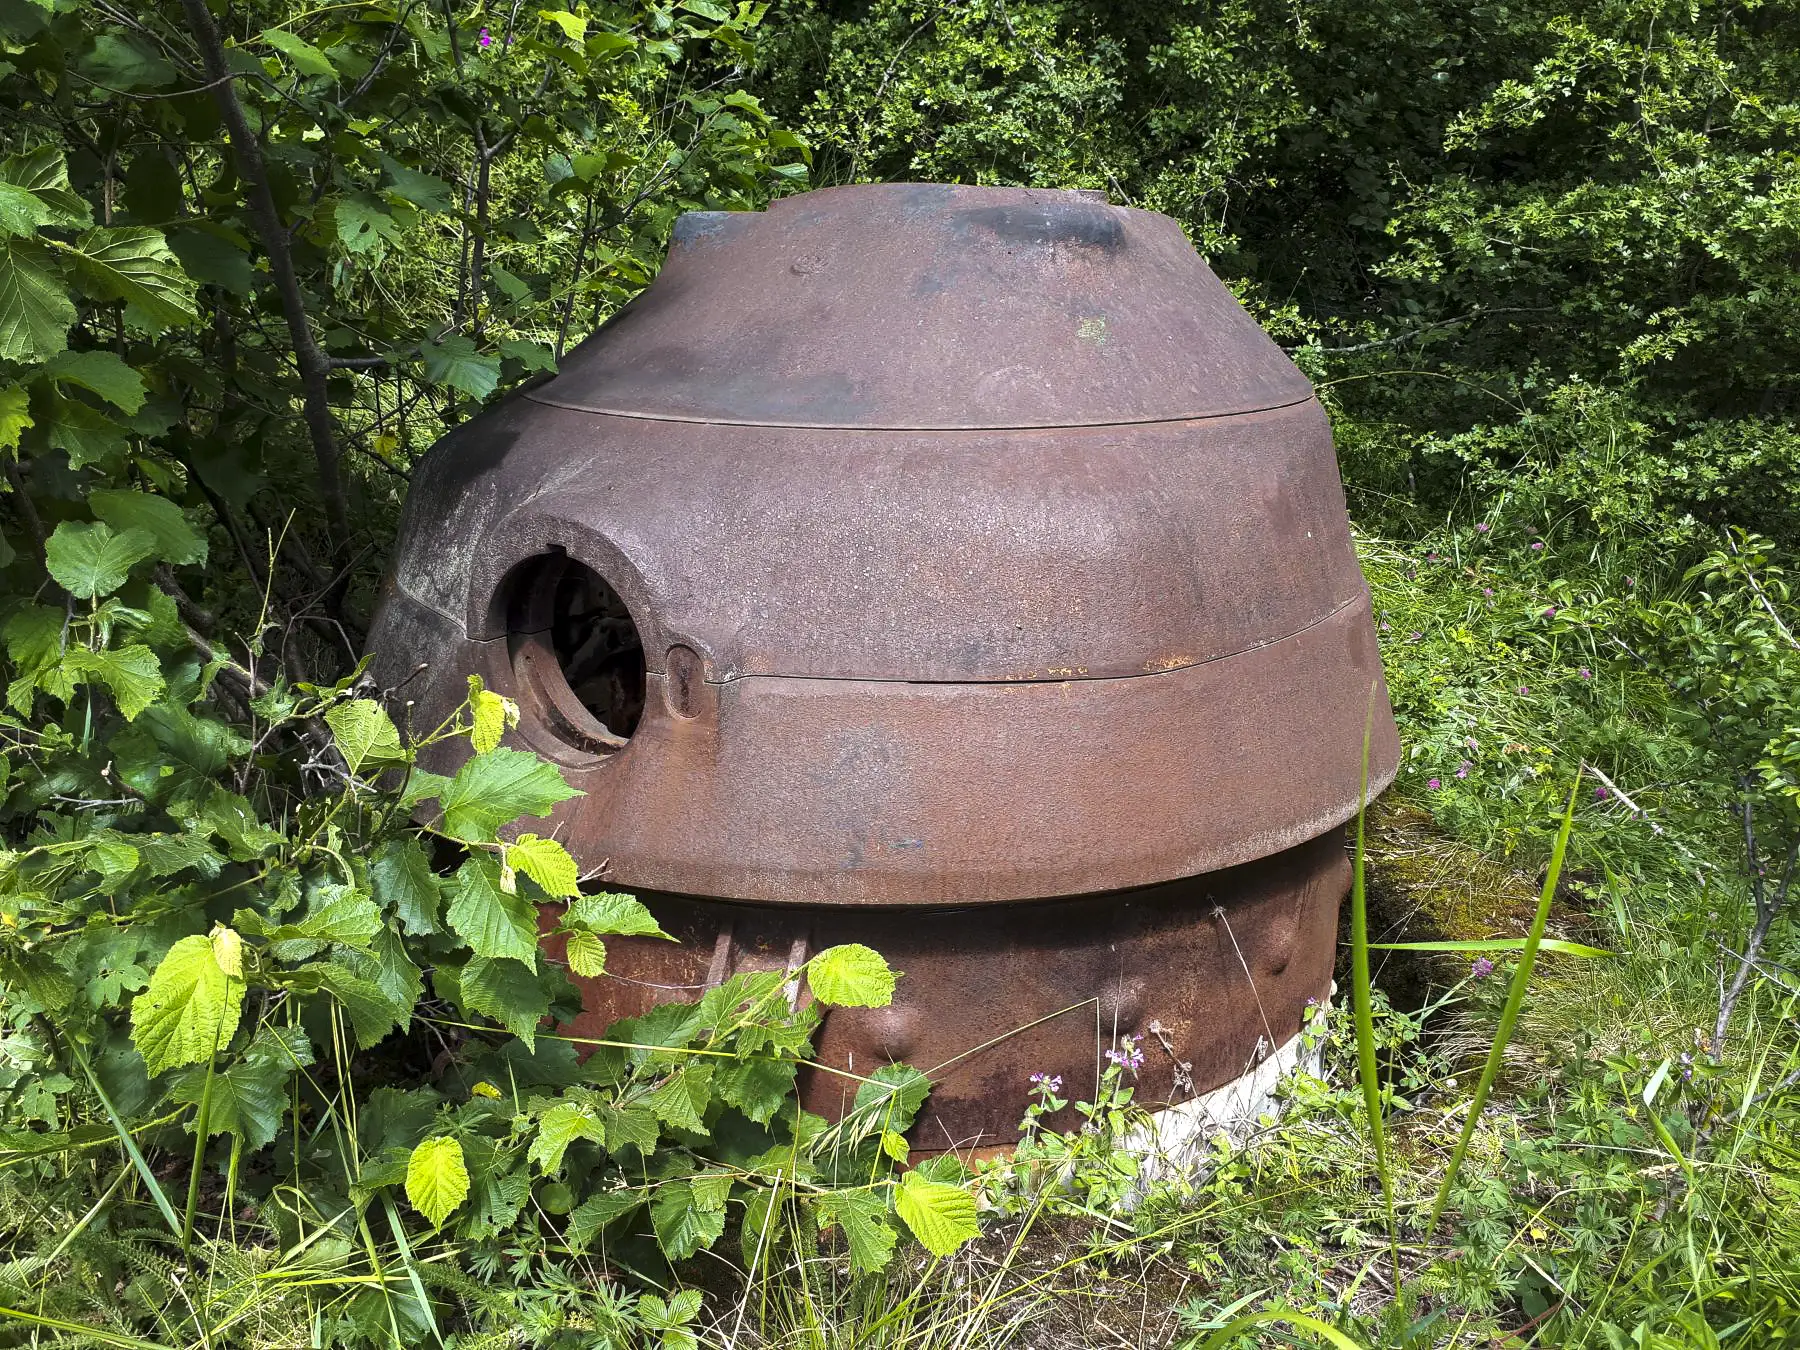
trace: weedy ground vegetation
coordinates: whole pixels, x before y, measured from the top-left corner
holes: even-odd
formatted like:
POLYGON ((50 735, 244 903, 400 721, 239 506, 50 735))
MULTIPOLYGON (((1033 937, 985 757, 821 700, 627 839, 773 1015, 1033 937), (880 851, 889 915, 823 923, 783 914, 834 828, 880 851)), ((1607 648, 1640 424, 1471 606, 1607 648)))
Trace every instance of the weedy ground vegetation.
POLYGON ((1800 941, 1791 894, 1800 846, 1800 623, 1789 576, 1799 536, 1800 19, 1781 5, 1693 3, 1355 4, 634 0, 533 9, 383 0, 305 9, 258 0, 0 0, 0 646, 0 1344, 39 1347, 628 1347, 1559 1346, 1676 1350, 1783 1345, 1800 1333, 1800 941), (851 1114, 834 1124, 800 1111, 791 1090, 822 1008, 888 1000, 897 974, 865 948, 819 952, 797 976, 748 976, 579 1042, 558 1032, 614 935, 655 936, 655 918, 577 867, 540 822, 569 790, 552 765, 501 744, 515 708, 481 685, 443 726, 416 726, 361 675, 361 644, 413 460, 445 430, 555 362, 650 278, 681 210, 757 208, 778 193, 870 177, 1081 187, 1170 214, 1312 378, 1332 417, 1406 755, 1397 784, 1359 820, 1338 990, 1306 1028, 1322 1068, 1284 1086, 1282 1108, 1185 1177, 1149 1182, 1132 1082, 1142 1046, 1114 1045, 1086 1094, 1039 1075, 1014 1158, 905 1167, 904 1133, 930 1083, 903 1065, 855 1081, 851 1114), (469 756, 453 777, 420 770, 419 749, 454 739, 469 756))

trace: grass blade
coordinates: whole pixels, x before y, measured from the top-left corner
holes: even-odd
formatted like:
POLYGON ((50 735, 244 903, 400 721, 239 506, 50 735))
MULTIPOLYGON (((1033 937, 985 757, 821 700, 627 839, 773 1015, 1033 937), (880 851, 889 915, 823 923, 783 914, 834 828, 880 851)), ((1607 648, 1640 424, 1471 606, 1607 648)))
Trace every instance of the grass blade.
POLYGON ((1359 1072, 1372 1145, 1386 1209, 1396 1298, 1400 1291, 1400 1263, 1391 1170, 1388 1162, 1376 1056, 1372 1009, 1365 870, 1365 822, 1368 791, 1368 770, 1373 714, 1377 689, 1372 683, 1366 715, 1361 760, 1361 776, 1355 830, 1352 893, 1352 999, 1359 1072))
POLYGON ((195 1123, 195 1143, 179 1243, 183 1251, 188 1252, 197 1213, 200 1185, 205 1168, 205 1157, 210 1137, 210 1121, 216 1059, 216 1054, 209 1059, 195 1123))
POLYGON ((1211 1350, 1231 1344, 1239 1334, 1261 1325, 1276 1323, 1287 1323, 1298 1329, 1311 1332, 1338 1350, 1362 1350, 1361 1346, 1343 1333, 1314 1318, 1281 1309, 1258 1311, 1235 1319, 1201 1343, 1195 1350, 1211 1350))
POLYGON ((124 1149, 158 1207, 173 1234, 179 1241, 182 1237, 182 1224, 160 1183, 109 1098, 80 1047, 73 1047, 73 1053, 88 1079, 114 1128, 124 1149))
POLYGON ((1466 1115, 1462 1129, 1427 1222, 1426 1241, 1430 1240, 1457 1178, 1479 1118, 1500 1069, 1504 1055, 1518 1017, 1535 959, 1540 946, 1569 842, 1582 774, 1578 769, 1551 858, 1539 902, 1514 975, 1490 1052, 1466 1115))
POLYGON ((173 1350, 163 1344, 116 1333, 86 1324, 74 1323, 26 1311, 0 1306, 0 1317, 13 1319, 38 1327, 70 1334, 83 1340, 118 1347, 122 1350, 173 1350))
POLYGON ((398 1247, 402 1262, 415 1295, 433 1337, 439 1347, 443 1347, 445 1343, 429 1298, 417 1269, 416 1260, 403 1223, 392 1198, 383 1192, 383 1200, 387 1217, 398 1247))

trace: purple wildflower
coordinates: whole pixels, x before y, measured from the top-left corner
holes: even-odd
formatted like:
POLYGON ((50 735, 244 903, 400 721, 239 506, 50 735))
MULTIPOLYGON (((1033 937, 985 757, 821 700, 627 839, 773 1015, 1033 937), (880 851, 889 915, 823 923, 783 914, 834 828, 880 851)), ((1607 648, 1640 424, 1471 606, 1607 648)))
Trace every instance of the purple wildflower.
POLYGON ((1460 779, 1466 779, 1469 775, 1472 769, 1472 763, 1467 760, 1463 760, 1456 771, 1456 777, 1460 779))
POLYGON ((1423 632, 1416 630, 1409 634, 1409 641, 1416 642, 1421 641, 1423 637, 1423 632))
POLYGON ((1479 748, 1476 738, 1472 737, 1465 738, 1464 744, 1466 748, 1472 751, 1479 748))
POLYGON ((1434 551, 1427 553, 1427 562, 1435 562, 1439 561, 1439 555, 1434 551))
POLYGON ((1543 616, 1547 618, 1554 617, 1558 611, 1556 606, 1552 605, 1546 608, 1543 612, 1543 616))
POLYGON ((1493 961, 1484 956, 1478 956, 1471 965, 1471 977, 1477 979, 1486 979, 1492 974, 1495 968, 1493 961))
POLYGON ((1059 1092, 1062 1086, 1062 1077, 1039 1072, 1030 1075, 1029 1080, 1034 1086, 1052 1094, 1059 1092))
POLYGON ((1478 522, 1475 527, 1476 532, 1485 534, 1491 529, 1490 525, 1486 522, 1478 522))
POLYGON ((1380 625, 1380 631, 1385 632, 1391 631, 1391 625, 1388 621, 1383 620, 1380 625))
POLYGON ((1684 1052, 1679 1057, 1679 1061, 1683 1067, 1682 1072, 1683 1081, 1691 1081, 1693 1074, 1693 1062, 1691 1054, 1684 1052))
POLYGON ((1482 596, 1491 598, 1494 593, 1492 587, 1482 587, 1482 596))
POLYGON ((1440 780, 1435 777, 1428 780, 1427 786, 1429 790, 1436 791, 1440 789, 1440 780))
POLYGON ((1518 689, 1519 695, 1524 696, 1529 695, 1530 691, 1529 686, 1521 685, 1518 689))
POLYGON ((1543 541, 1533 541, 1530 546, 1532 551, 1542 551, 1544 547, 1543 541))
POLYGON ((1592 672, 1590 668, 1582 667, 1579 672, 1580 677, 1585 680, 1592 680, 1592 672))
POLYGON ((1597 786, 1594 791, 1595 799, 1604 801, 1612 795, 1606 786, 1597 786))
POLYGON ((484 27, 480 29, 478 39, 480 48, 485 49, 492 45, 493 39, 488 28, 484 27))
POLYGON ((1120 1049, 1110 1049, 1105 1052, 1108 1061, 1119 1068, 1135 1071, 1143 1065, 1145 1058, 1143 1051, 1139 1047, 1140 1036, 1132 1035, 1121 1038, 1120 1049))

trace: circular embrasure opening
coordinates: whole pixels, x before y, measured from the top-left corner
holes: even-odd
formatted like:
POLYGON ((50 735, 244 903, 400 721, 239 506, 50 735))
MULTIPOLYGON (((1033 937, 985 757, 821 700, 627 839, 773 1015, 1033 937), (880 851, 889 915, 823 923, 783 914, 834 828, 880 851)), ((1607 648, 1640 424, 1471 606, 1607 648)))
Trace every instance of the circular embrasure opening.
POLYGON ((645 704, 646 668, 641 638, 619 593, 590 568, 563 555, 553 554, 524 565, 512 583, 509 610, 509 645, 523 713, 538 720, 560 740, 581 751, 603 754, 621 750, 637 727, 645 704))

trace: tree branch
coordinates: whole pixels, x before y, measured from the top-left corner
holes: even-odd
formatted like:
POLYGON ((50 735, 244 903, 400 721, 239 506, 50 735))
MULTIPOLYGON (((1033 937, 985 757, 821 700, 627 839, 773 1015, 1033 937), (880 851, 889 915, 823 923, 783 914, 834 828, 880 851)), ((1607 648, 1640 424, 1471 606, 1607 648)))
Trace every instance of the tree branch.
POLYGON ((246 193, 247 206, 268 259, 290 335, 302 386, 304 415, 316 461, 327 522, 335 545, 346 546, 350 533, 342 465, 329 406, 327 384, 330 363, 312 334, 288 239, 270 187, 257 135, 250 125, 228 69, 221 37, 205 0, 182 0, 183 9, 199 46, 208 79, 222 115, 246 193))

